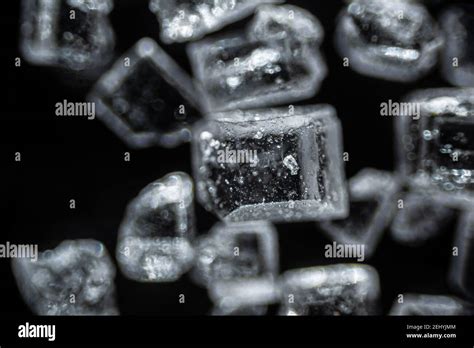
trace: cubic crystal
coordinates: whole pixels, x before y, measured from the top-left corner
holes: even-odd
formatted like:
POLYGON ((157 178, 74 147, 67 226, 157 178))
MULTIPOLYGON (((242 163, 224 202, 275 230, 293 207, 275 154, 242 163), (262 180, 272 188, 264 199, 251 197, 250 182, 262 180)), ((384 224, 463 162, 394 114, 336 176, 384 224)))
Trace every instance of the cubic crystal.
POLYGON ((402 316, 406 315, 411 316, 440 316, 467 315, 472 313, 472 308, 470 309, 468 304, 452 296, 430 295, 404 294, 402 303, 395 301, 390 312, 390 315, 395 316, 402 316))

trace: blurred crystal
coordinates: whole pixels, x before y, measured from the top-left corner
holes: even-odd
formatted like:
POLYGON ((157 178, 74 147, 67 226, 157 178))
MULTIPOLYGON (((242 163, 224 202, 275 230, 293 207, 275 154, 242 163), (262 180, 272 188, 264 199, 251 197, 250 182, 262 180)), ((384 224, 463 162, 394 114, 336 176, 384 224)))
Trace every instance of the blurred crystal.
POLYGON ((466 4, 462 5, 450 6, 441 16, 441 23, 446 39, 445 48, 442 53, 442 69, 444 77, 452 84, 459 86, 474 87, 474 51, 472 47, 472 42, 474 42, 474 6, 466 4))
POLYGON ((61 243, 57 248, 40 253, 37 261, 17 258, 12 260, 13 272, 22 296, 33 312, 38 315, 118 315, 118 310, 115 303, 115 291, 114 280, 116 271, 114 265, 103 244, 94 240, 69 240, 61 243))
POLYGON ((115 42, 114 32, 108 19, 108 14, 113 10, 113 0, 23 0, 22 5, 21 32, 21 49, 25 58, 33 64, 59 66, 74 70, 80 70, 93 69, 106 64, 112 58, 115 42))
POLYGON ((420 117, 396 117, 396 133, 399 171, 418 189, 430 192, 434 199, 438 199, 445 204, 454 205, 460 205, 471 204, 473 198, 474 182, 474 162, 473 158, 474 144, 474 89, 450 88, 446 89, 432 89, 419 91, 407 97, 407 102, 420 105, 420 117))
POLYGON ((167 147, 173 147, 190 140, 190 128, 193 122, 199 118, 199 99, 198 94, 190 78, 152 39, 143 38, 132 49, 116 62, 114 66, 101 78, 88 98, 97 105, 97 115, 121 138, 131 147, 141 148, 156 145, 167 147))
POLYGON ((454 245, 458 251, 458 255, 453 255, 450 269, 449 278, 451 285, 457 290, 461 292, 464 296, 468 297, 472 300, 474 300, 474 213, 471 206, 471 210, 464 213, 461 217, 457 230, 454 245))
POLYGON ((215 315, 266 315, 268 306, 277 303, 279 299, 279 290, 277 285, 272 279, 264 278, 257 278, 255 279, 250 279, 226 282, 220 282, 210 289, 210 296, 215 305, 212 314, 215 315))
POLYGON ((168 175, 148 185, 139 194, 128 206, 125 216, 120 227, 116 257, 121 270, 129 279, 145 282, 168 282, 178 280, 192 265, 194 254, 190 239, 194 236, 193 187, 191 178, 184 173, 175 172, 168 175))
POLYGON ((329 315, 333 316, 348 315, 375 315, 378 311, 378 304, 380 293, 379 277, 375 269, 366 265, 341 264, 326 266, 314 267, 289 271, 285 272, 281 280, 282 305, 280 311, 280 315, 329 315))
POLYGON ((237 111, 219 114, 214 114, 215 119, 200 123, 194 130, 193 151, 194 170, 199 201, 207 209, 220 217, 229 221, 250 221, 254 220, 295 221, 340 218, 346 217, 348 212, 344 170, 342 160, 341 128, 334 109, 329 105, 303 107, 237 111))
POLYGON ((403 294, 403 303, 398 302, 398 300, 395 301, 390 311, 390 315, 395 316, 442 316, 467 315, 472 311, 466 303, 452 296, 431 295, 403 294))
POLYGON ((361 74, 390 80, 407 82, 416 80, 431 70, 436 64, 439 51, 443 44, 443 38, 435 23, 423 5, 409 0, 352 0, 340 15, 336 31, 336 44, 339 51, 342 56, 349 59, 349 66, 361 74))
POLYGON ((231 23, 235 22, 246 17, 252 13, 258 5, 266 3, 275 3, 282 2, 282 0, 195 0, 191 1, 183 0, 150 0, 150 9, 157 17, 161 27, 161 40, 166 43, 183 42, 198 39, 209 33, 216 31, 231 23))
POLYGON ((396 206, 395 195, 399 186, 397 180, 391 173, 371 168, 366 168, 350 179, 349 184, 349 216, 345 219, 321 222, 319 225, 322 229, 330 238, 339 243, 348 244, 359 244, 364 245, 364 251, 365 257, 369 257, 375 250, 377 244, 382 236, 382 234, 390 222, 395 212, 396 206))
POLYGON ((257 15, 245 31, 215 38, 209 38, 189 45, 188 50, 194 73, 204 92, 206 109, 212 111, 233 110, 239 108, 252 108, 283 104, 312 97, 317 91, 327 72, 326 66, 318 50, 318 40, 322 40, 323 32, 320 23, 307 12, 292 6, 287 7, 265 6, 260 8, 257 15))
POLYGON ((193 274, 195 280, 205 286, 212 287, 218 282, 241 280, 252 278, 267 278, 271 279, 278 274, 278 251, 276 231, 273 225, 265 221, 254 221, 239 223, 219 223, 212 229, 208 235, 202 237, 195 247, 196 255, 195 268, 193 274))
POLYGON ((397 242, 414 245, 420 244, 438 235, 452 220, 454 216, 454 210, 438 201, 433 199, 429 193, 412 191, 402 195, 403 207, 398 209, 391 226, 391 232, 392 236, 397 242))

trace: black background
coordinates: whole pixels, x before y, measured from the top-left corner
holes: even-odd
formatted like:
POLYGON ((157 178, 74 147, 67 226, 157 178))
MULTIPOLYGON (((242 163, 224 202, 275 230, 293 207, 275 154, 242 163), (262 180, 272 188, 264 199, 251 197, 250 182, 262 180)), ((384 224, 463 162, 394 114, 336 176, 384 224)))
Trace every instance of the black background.
MULTIPOLYGON (((0 17, 3 38, 0 49, 3 84, 7 88, 2 93, 0 132, 0 167, 1 171, 0 194, 0 243, 38 243, 41 249, 55 246, 65 239, 93 238, 104 242, 110 254, 114 255, 117 232, 126 204, 147 184, 173 171, 191 172, 189 144, 173 149, 154 149, 131 151, 98 120, 89 121, 84 118, 56 118, 53 105, 63 100, 82 101, 93 82, 50 68, 31 66, 24 60, 21 68, 14 67, 14 59, 18 57, 19 29, 18 21, 20 1, 10 1, 11 9, 2 9, 0 17), (21 163, 13 162, 16 150, 22 153, 21 163), (131 162, 124 162, 123 157, 126 150, 131 152, 131 162), (76 199, 76 210, 69 209, 69 199, 76 199)), ((308 9, 323 23, 326 38, 321 48, 330 72, 317 96, 299 104, 326 103, 335 106, 343 126, 345 151, 350 152, 350 160, 346 165, 346 173, 349 178, 364 167, 394 170, 392 119, 379 116, 380 103, 398 99, 414 89, 448 86, 436 68, 431 74, 414 84, 402 84, 365 77, 345 68, 333 45, 335 19, 344 2, 335 0, 287 1, 308 9)), ((379 271, 382 288, 383 313, 387 313, 397 294, 409 292, 440 294, 452 294, 446 281, 454 229, 454 224, 439 237, 418 248, 397 245, 387 232, 375 254, 368 262, 379 271)), ((186 275, 179 282, 168 284, 144 284, 127 280, 118 272, 116 280, 119 308, 123 315, 196 315, 208 313, 211 305, 204 289, 194 285, 186 275), (178 304, 179 293, 186 294, 186 304, 178 304)), ((282 271, 294 268, 334 263, 324 258, 324 245, 330 242, 312 223, 278 224, 280 249, 280 267, 282 271)), ((111 18, 117 37, 116 55, 122 54, 140 38, 148 36, 158 40, 158 24, 153 14, 149 12, 146 0, 117 0, 111 18)), ((32 315, 18 293, 8 260, 0 258, 0 317, 32 315)), ((199 233, 205 233, 217 220, 197 204, 195 208, 199 233)), ((183 45, 161 45, 184 69, 190 69, 183 45)), ((436 17, 443 3, 432 0, 430 10, 436 17)))

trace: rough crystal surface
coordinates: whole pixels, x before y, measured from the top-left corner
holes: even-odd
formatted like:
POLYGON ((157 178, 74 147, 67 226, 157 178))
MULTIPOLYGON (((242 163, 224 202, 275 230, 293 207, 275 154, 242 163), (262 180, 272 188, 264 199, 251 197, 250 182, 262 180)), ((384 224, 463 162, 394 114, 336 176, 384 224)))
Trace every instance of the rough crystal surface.
POLYGON ((108 16, 113 7, 113 2, 109 0, 23 0, 22 7, 21 30, 21 47, 24 57, 34 64, 58 66, 73 70, 80 70, 93 69, 105 64, 112 57, 115 42, 114 35, 108 16))
POLYGON ((438 53, 443 44, 443 39, 436 24, 422 4, 407 0, 352 0, 339 16, 336 34, 336 43, 339 51, 342 56, 349 59, 349 66, 360 73, 371 76, 391 80, 407 82, 416 80, 433 68, 437 62, 438 53))
POLYGON ((457 86, 474 87, 474 50, 471 43, 474 41, 474 5, 463 4, 449 7, 442 15, 440 20, 446 39, 445 48, 442 52, 442 71, 445 78, 452 84, 457 86))
POLYGON ((288 271, 282 276, 281 287, 281 304, 280 315, 294 315, 298 316, 305 315, 372 315, 377 313, 380 293, 380 288, 378 275, 375 269, 366 265, 341 264, 337 265, 324 266, 288 271))
POLYGON ((209 38, 189 45, 188 52, 195 76, 203 89, 207 110, 216 111, 231 110, 239 108, 252 108, 283 104, 312 97, 318 89, 327 72, 326 66, 318 50, 318 40, 322 39, 323 33, 318 21, 307 12, 289 7, 266 6, 261 8, 253 22, 244 31, 216 38, 209 38))
POLYGON ((168 175, 150 184, 142 190, 138 196, 129 204, 120 228, 116 255, 121 271, 129 278, 137 281, 148 282, 167 282, 176 280, 191 267, 195 255, 190 241, 194 234, 194 215, 192 206, 193 198, 193 185, 191 180, 186 174, 177 172, 168 175))
POLYGON ((349 216, 344 219, 322 222, 319 225, 326 234, 332 239, 337 242, 347 244, 360 244, 364 245, 364 253, 367 258, 374 252, 377 244, 381 237, 383 232, 390 222, 395 211, 396 206, 395 195, 399 186, 397 180, 391 173, 370 168, 366 168, 350 179, 349 184, 349 216))
POLYGON ((453 255, 452 257, 449 278, 452 287, 459 291, 466 297, 474 300, 474 213, 471 211, 467 211, 462 215, 456 232, 456 236, 454 244, 458 249, 458 255, 453 255))
POLYGON ((189 77, 152 39, 143 38, 133 48, 115 63, 111 70, 104 74, 90 94, 89 99, 97 104, 97 116, 131 147, 140 148, 157 145, 165 147, 173 147, 190 140, 190 127, 200 117, 198 93, 189 77))
POLYGON ((278 274, 278 250, 276 232, 274 226, 265 221, 256 221, 254 222, 232 223, 218 223, 207 235, 202 237, 196 244, 196 258, 193 276, 196 281, 208 287, 214 287, 216 283, 257 278, 267 278, 271 279, 278 274))
POLYGON ((183 42, 198 39, 211 32, 217 31, 226 25, 239 20, 251 14, 258 5, 266 3, 278 3, 282 0, 197 0, 190 1, 186 0, 151 0, 149 6, 151 11, 156 14, 161 26, 161 40, 166 43, 183 42))
POLYGON ((458 315, 467 315, 473 312, 466 303, 452 296, 434 295, 404 294, 403 297, 403 303, 399 303, 398 300, 395 301, 390 312, 390 315, 397 316, 402 316, 406 315, 411 316, 441 316, 445 315, 449 316, 458 315))
POLYGON ((114 281, 116 269, 103 244, 94 240, 63 241, 57 248, 40 253, 37 261, 26 259, 13 259, 12 265, 17 284, 24 299, 34 313, 38 315, 118 315, 118 310, 115 303, 115 290, 114 281))
POLYGON ((434 198, 438 198, 446 204, 463 205, 472 203, 474 186, 473 150, 474 140, 474 89, 450 88, 446 89, 433 89, 418 91, 407 98, 407 102, 420 105, 420 117, 396 117, 396 133, 399 171, 415 185, 423 190, 431 192, 434 198))
POLYGON ((195 128, 193 144, 193 161, 199 201, 208 209, 223 219, 234 221, 269 220, 276 221, 292 221, 326 219, 345 217, 347 213, 347 197, 342 159, 341 128, 333 108, 325 105, 301 107, 228 112, 214 116, 215 118, 202 123, 195 128))

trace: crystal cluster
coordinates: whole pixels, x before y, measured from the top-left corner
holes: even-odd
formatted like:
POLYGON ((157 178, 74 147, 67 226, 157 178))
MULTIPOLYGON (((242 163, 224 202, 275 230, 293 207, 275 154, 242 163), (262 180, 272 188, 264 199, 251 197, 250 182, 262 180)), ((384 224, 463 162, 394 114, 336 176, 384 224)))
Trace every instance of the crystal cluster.
POLYGON ((463 301, 451 296, 433 295, 404 294, 402 303, 397 300, 392 307, 389 315, 398 316, 441 316, 445 315, 449 316, 460 315, 470 315, 472 313, 472 306, 463 301))
POLYGON ((103 75, 88 98, 97 105, 97 116, 131 147, 142 148, 157 145, 168 147, 173 147, 190 140, 190 127, 200 116, 199 97, 190 77, 151 39, 143 38, 133 48, 116 62, 109 72, 103 75))
POLYGON ((377 242, 381 239, 382 233, 391 221, 396 207, 395 196, 398 189, 398 185, 397 181, 391 173, 369 168, 366 168, 350 179, 349 183, 350 213, 347 218, 338 220, 322 222, 319 225, 330 238, 339 243, 350 244, 360 244, 364 245, 365 256, 368 257, 374 252, 377 242))
POLYGON ((37 261, 26 259, 13 259, 13 272, 24 300, 35 314, 40 315, 117 315, 118 311, 115 302, 115 290, 114 281, 116 269, 103 244, 93 240, 63 241, 56 249, 42 252, 39 256, 37 261))
POLYGON ((201 123, 195 129, 193 145, 194 172, 198 198, 201 204, 221 218, 230 221, 270 220, 275 221, 292 221, 343 218, 348 214, 347 197, 342 159, 341 128, 333 108, 328 106, 307 106, 303 107, 227 112, 223 114, 215 115, 216 119, 201 123))
POLYGON ((192 180, 184 173, 171 173, 165 177, 150 184, 142 190, 138 196, 129 204, 120 228, 116 255, 121 271, 129 278, 137 281, 148 282, 166 282, 175 281, 192 266, 194 255, 191 240, 194 234, 193 191, 192 180))
POLYGON ((93 69, 105 64, 112 57, 114 48, 114 33, 108 19, 108 15, 113 9, 113 0, 23 0, 22 5, 21 32, 21 47, 24 57, 32 63, 43 65, 58 66, 77 71, 93 69))
POLYGON ((336 42, 338 50, 343 57, 349 59, 349 66, 359 73, 389 80, 408 82, 416 80, 426 74, 435 66, 440 49, 443 45, 443 37, 438 29, 436 24, 422 4, 407 0, 353 0, 340 14, 336 31, 336 42))
POLYGON ((235 22, 251 14, 258 5, 266 3, 275 3, 282 2, 282 0, 197 0, 190 1, 186 0, 151 0, 149 5, 150 9, 158 18, 161 28, 161 40, 166 43, 183 42, 198 39, 209 33, 216 31, 231 23, 235 22))
POLYGON ((308 12, 293 6, 274 6, 268 5, 260 7, 253 21, 243 31, 215 38, 209 38, 189 45, 188 55, 192 64, 194 74, 204 92, 206 110, 215 111, 233 110, 239 108, 254 108, 287 103, 311 97, 317 92, 327 70, 318 50, 318 45, 322 41, 323 31, 318 21, 308 12))
POLYGON ((446 39, 445 48, 442 53, 442 69, 444 77, 451 83, 457 86, 474 87, 474 51, 471 44, 474 40, 474 7, 471 3, 470 5, 458 5, 449 7, 442 15, 441 19, 441 23, 446 39))
POLYGON ((378 311, 378 304, 380 293, 380 288, 378 275, 375 269, 366 265, 339 264, 339 265, 324 266, 288 271, 282 276, 281 287, 281 300, 282 306, 280 310, 280 315, 329 315, 333 316, 362 315, 375 315, 378 311))
POLYGON ((463 205, 472 203, 474 183, 473 160, 474 128, 474 89, 436 89, 419 91, 411 95, 406 101, 420 106, 420 117, 396 117, 396 133, 399 167, 400 172, 419 188, 431 193, 434 198, 438 197, 446 204, 463 205))

